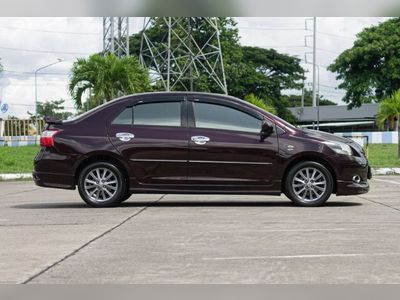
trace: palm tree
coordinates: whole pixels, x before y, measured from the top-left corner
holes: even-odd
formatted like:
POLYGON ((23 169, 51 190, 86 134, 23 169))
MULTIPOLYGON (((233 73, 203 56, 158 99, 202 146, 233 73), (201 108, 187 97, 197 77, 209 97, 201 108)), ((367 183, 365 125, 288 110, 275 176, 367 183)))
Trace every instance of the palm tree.
POLYGON ((245 96, 245 100, 250 103, 256 106, 273 114, 276 114, 276 110, 274 106, 266 103, 264 100, 251 93, 251 94, 245 96))
POLYGON ((90 92, 89 98, 91 103, 91 107, 96 106, 120 96, 141 92, 151 91, 150 81, 148 72, 141 66, 136 58, 132 56, 126 56, 122 58, 118 58, 112 54, 108 54, 104 56, 99 54, 95 54, 87 58, 79 58, 73 65, 69 85, 69 91, 74 101, 77 108, 82 109, 82 98, 83 94, 88 91, 90 92))
POLYGON ((384 128, 384 127, 387 122, 390 130, 398 131, 398 142, 399 140, 398 149, 398 156, 400 159, 400 133, 399 129, 400 107, 400 90, 398 90, 390 96, 386 98, 380 103, 377 118, 377 123, 380 128, 384 128))

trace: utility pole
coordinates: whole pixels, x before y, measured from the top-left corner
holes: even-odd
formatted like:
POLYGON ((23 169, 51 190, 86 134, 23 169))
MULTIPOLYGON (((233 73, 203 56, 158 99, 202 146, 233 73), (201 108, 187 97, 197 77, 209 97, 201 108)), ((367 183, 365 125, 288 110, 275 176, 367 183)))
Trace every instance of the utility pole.
POLYGON ((314 17, 313 20, 313 89, 312 106, 315 107, 316 105, 316 70, 317 66, 316 61, 316 17, 314 17))
POLYGON ((318 77, 317 81, 318 83, 317 96, 317 130, 319 130, 320 120, 320 69, 318 64, 317 67, 318 73, 318 77))
POLYGON ((171 17, 168 17, 168 39, 167 58, 167 82, 166 91, 170 92, 170 85, 171 61, 171 37, 172 23, 171 17))
POLYGON ((188 46, 190 51, 189 52, 189 77, 190 87, 190 91, 192 91, 194 90, 193 85, 193 67, 192 63, 193 59, 192 54, 191 48, 192 50, 192 30, 191 21, 191 17, 188 17, 188 46))
POLYGON ((301 105, 302 109, 304 109, 304 105, 305 91, 305 81, 303 78, 302 85, 302 92, 301 101, 301 105))

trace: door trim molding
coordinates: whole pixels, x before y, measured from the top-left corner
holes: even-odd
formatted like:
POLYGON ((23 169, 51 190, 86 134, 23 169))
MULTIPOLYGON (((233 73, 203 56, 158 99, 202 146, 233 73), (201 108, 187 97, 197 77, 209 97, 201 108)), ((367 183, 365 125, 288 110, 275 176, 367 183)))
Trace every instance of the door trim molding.
POLYGON ((130 159, 131 161, 142 162, 161 162, 182 163, 199 163, 220 164, 242 164, 263 165, 272 165, 272 163, 266 162, 258 162, 238 161, 219 161, 199 160, 179 160, 159 159, 130 159))

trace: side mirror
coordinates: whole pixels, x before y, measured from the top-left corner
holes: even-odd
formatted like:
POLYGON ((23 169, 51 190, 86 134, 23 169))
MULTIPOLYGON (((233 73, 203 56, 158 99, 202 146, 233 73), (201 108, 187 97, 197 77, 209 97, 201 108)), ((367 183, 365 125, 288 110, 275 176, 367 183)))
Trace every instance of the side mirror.
POLYGON ((274 132, 274 128, 272 123, 268 121, 264 120, 262 123, 261 127, 260 136, 260 142, 262 142, 269 136, 274 132))

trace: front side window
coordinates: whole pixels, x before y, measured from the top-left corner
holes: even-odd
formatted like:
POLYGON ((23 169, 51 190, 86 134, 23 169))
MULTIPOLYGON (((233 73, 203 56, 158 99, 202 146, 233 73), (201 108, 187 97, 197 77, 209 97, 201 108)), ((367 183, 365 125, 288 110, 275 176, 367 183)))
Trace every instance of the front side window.
POLYGON ((133 113, 133 125, 142 125, 165 126, 181 126, 181 102, 154 102, 152 103, 147 103, 141 104, 134 106, 133 113))
POLYGON ((194 102, 193 105, 194 110, 195 124, 197 128, 205 128, 220 129, 238 131, 259 133, 261 129, 261 120, 250 115, 242 111, 229 107, 221 105, 208 103, 194 102))

